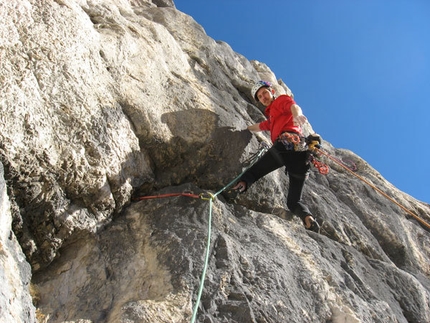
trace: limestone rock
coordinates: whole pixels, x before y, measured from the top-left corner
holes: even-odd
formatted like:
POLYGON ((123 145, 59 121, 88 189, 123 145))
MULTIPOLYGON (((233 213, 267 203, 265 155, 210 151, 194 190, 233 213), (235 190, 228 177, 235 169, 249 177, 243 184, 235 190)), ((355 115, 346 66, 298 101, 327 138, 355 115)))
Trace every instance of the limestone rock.
POLYGON ((10 205, 6 190, 3 165, 0 163, 0 263, 0 284, 1 288, 0 299, 0 322, 34 322, 35 318, 35 311, 30 294, 31 269, 14 234, 11 229, 11 222, 10 205))
MULTIPOLYGON (((248 60, 224 42, 211 39, 191 17, 175 9, 173 1, 114 0, 11 0, 0 3, 0 50, 1 108, 0 153, 8 194, 2 194, 1 278, 6 286, 0 297, 1 308, 12 302, 6 318, 18 322, 33 322, 35 317, 41 322, 189 322, 196 302, 204 263, 209 226, 212 225, 207 273, 196 322, 421 322, 430 322, 430 231, 404 211, 339 165, 328 160, 332 170, 324 177, 313 169, 303 196, 313 213, 325 220, 321 235, 308 232, 284 206, 288 180, 281 168, 260 180, 233 204, 228 204, 220 194, 210 202, 206 199, 183 196, 136 201, 139 196, 184 192, 207 197, 218 192, 240 174, 251 158, 269 138, 266 134, 253 135, 244 129, 250 124, 263 120, 264 116, 248 92, 254 81, 262 78, 272 81, 279 93, 294 94, 264 63, 248 60), (33 307, 28 289, 30 277, 33 283, 33 307), (26 257, 25 262, 16 240, 26 257)), ((333 157, 354 169, 355 173, 390 196, 425 221, 430 223, 430 206, 398 190, 362 159, 349 150, 336 148, 324 140, 324 149, 333 157)), ((305 128, 306 134, 314 131, 309 123, 305 128)))

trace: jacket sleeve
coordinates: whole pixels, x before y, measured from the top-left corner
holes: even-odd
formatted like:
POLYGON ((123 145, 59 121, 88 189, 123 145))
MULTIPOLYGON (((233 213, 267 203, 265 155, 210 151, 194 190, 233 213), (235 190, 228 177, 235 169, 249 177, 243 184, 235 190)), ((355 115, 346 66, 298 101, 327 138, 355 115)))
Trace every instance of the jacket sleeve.
POLYGON ((284 102, 283 107, 286 112, 291 112, 291 106, 296 103, 294 99, 287 95, 285 95, 284 98, 284 102))
POLYGON ((260 122, 259 125, 260 130, 266 131, 270 130, 270 124, 269 120, 267 120, 260 122))

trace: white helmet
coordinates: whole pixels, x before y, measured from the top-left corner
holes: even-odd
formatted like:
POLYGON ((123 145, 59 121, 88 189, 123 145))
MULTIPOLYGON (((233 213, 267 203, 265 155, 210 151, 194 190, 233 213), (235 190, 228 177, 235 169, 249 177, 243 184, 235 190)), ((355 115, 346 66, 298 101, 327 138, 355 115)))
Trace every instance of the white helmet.
POLYGON ((257 102, 259 101, 256 95, 259 89, 263 87, 271 87, 272 85, 271 83, 266 81, 261 80, 257 82, 256 82, 252 88, 251 91, 252 96, 257 102))

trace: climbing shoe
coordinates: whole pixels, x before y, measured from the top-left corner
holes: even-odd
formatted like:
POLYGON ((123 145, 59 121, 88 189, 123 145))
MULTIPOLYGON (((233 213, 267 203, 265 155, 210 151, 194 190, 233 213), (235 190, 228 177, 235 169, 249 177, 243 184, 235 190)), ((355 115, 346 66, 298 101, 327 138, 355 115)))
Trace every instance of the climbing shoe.
POLYGON ((305 226, 305 229, 311 231, 318 233, 320 233, 320 226, 316 219, 312 219, 310 225, 310 227, 306 227, 306 223, 307 222, 303 221, 305 226))

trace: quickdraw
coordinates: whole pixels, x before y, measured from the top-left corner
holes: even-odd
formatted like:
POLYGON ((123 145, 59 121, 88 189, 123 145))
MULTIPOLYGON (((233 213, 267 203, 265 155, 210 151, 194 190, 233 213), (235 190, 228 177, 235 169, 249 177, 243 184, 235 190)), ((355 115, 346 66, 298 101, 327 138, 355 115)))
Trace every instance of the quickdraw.
POLYGON ((326 164, 318 160, 317 159, 312 153, 310 156, 310 160, 314 166, 316 168, 317 168, 320 174, 325 175, 329 173, 329 166, 326 164))
POLYGON ((320 146, 320 142, 317 140, 313 140, 311 141, 307 141, 307 145, 309 152, 310 150, 310 155, 309 159, 312 164, 313 164, 315 168, 317 168, 320 174, 325 175, 329 173, 329 169, 330 169, 328 165, 324 163, 319 160, 318 159, 320 155, 318 154, 320 146))
MULTIPOLYGON (((321 146, 319 142, 320 141, 315 140, 307 142, 308 148, 314 156, 316 156, 320 157, 321 153, 321 146)), ((357 168, 356 164, 352 161, 347 159, 345 160, 341 160, 332 156, 331 155, 331 159, 335 159, 338 164, 342 164, 343 167, 346 167, 350 170, 356 172, 357 168)), ((328 166, 320 162, 316 161, 315 162, 311 160, 318 169, 319 169, 317 164, 321 164, 325 166, 325 167, 322 167, 322 168, 324 172, 327 167, 327 172, 323 174, 328 174, 328 166)), ((324 173, 319 172, 322 174, 324 173)))

